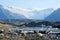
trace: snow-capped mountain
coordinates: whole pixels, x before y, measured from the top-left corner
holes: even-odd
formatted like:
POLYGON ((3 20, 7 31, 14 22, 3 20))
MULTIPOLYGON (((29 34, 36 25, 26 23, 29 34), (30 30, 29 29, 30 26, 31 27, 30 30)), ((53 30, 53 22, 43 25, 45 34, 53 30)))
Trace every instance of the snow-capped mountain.
POLYGON ((12 8, 7 9, 5 9, 9 7, 5 7, 1 5, 0 6, 0 19, 25 19, 26 17, 20 14, 14 13, 9 10, 10 9, 12 8))
POLYGON ((39 20, 43 20, 51 14, 54 10, 53 8, 43 9, 38 10, 34 9, 26 9, 14 7, 9 7, 5 6, 7 7, 0 5, 0 19, 32 19, 39 20))
POLYGON ((49 20, 53 21, 51 20, 56 21, 60 21, 60 8, 57 9, 53 12, 47 17, 46 18, 45 20, 49 20))

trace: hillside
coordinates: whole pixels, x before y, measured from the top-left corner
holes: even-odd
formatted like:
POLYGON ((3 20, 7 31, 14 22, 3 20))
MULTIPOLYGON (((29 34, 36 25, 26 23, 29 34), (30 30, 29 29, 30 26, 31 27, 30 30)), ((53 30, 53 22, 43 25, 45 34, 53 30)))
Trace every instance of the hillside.
POLYGON ((57 9, 47 17, 46 16, 45 20, 56 21, 60 21, 60 8, 57 9))

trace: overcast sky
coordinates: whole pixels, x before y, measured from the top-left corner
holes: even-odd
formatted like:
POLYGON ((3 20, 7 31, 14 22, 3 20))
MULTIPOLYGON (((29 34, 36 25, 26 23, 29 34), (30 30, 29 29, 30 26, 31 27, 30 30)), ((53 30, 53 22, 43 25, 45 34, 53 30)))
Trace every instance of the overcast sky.
POLYGON ((60 0, 0 0, 0 4, 6 6, 13 6, 23 8, 55 8, 60 7, 60 0))

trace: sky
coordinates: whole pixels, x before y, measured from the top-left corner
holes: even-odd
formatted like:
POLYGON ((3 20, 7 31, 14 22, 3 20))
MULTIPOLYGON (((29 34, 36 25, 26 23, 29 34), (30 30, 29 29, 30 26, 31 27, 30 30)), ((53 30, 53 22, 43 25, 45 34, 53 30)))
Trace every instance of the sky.
POLYGON ((0 0, 0 5, 8 6, 11 7, 11 6, 23 8, 28 8, 26 9, 33 8, 38 8, 36 9, 41 8, 55 8, 60 7, 60 0, 0 0))

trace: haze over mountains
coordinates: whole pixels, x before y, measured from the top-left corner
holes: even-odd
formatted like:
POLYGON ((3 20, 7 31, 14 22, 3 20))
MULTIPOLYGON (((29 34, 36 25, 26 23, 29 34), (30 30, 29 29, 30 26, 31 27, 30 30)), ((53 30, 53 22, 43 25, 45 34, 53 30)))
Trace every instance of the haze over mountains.
POLYGON ((32 11, 32 14, 35 14, 30 18, 33 19, 43 20, 52 13, 54 9, 52 8, 48 8, 50 9, 45 9, 37 11, 37 10, 32 11))
POLYGON ((52 8, 45 9, 41 10, 35 10, 25 9, 12 7, 7 7, 0 5, 0 19, 29 19, 42 20, 58 20, 56 21, 60 20, 59 16, 60 18, 60 8, 59 8, 56 10, 52 8))

